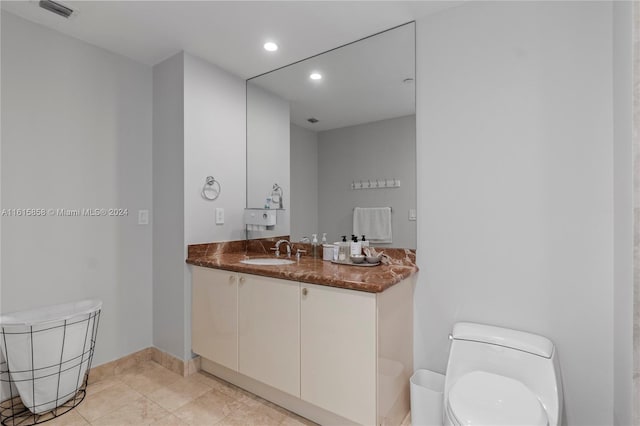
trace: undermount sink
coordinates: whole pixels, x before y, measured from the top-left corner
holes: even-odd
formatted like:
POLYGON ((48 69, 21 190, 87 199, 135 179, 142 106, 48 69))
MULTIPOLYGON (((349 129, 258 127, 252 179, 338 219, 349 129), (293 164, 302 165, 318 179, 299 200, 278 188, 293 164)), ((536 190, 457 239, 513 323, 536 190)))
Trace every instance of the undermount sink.
POLYGON ((288 259, 274 258, 256 258, 250 259, 241 260, 240 263, 252 265, 272 266, 281 265, 287 265, 295 263, 294 261, 288 259))

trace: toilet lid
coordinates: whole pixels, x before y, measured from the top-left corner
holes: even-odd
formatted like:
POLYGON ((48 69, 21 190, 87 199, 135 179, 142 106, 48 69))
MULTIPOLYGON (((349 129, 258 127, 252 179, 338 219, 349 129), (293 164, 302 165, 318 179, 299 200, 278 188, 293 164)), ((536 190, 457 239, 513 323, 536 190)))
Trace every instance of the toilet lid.
POLYGON ((511 426, 520 425, 543 426, 548 425, 548 419, 544 409, 536 397, 522 382, 506 377, 481 371, 474 371, 463 376, 453 385, 448 394, 448 411, 455 417, 455 421, 461 425, 475 425, 511 426))

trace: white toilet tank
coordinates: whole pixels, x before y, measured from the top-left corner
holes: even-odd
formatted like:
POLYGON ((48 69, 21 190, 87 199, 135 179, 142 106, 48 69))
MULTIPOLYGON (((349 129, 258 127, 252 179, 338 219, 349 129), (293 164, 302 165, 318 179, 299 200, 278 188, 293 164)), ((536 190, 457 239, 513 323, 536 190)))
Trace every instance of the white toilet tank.
POLYGON ((562 400, 562 382, 556 348, 550 340, 544 337, 524 332, 503 328, 472 323, 458 323, 453 327, 451 348, 447 368, 444 393, 444 403, 445 413, 450 405, 448 400, 450 391, 461 378, 466 382, 489 379, 495 374, 522 383, 540 401, 548 419, 548 424, 554 426, 561 423, 563 401, 562 400), (485 376, 474 372, 492 373, 485 376))

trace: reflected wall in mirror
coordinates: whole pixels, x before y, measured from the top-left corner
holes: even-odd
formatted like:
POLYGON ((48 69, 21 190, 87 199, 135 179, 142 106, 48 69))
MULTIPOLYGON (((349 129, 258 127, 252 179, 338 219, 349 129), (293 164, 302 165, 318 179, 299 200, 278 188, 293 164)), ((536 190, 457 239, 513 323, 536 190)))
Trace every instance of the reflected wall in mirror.
MULTIPOLYGON (((293 242, 315 234, 327 233, 328 242, 340 241, 340 236, 354 233, 354 208, 391 207, 391 238, 372 242, 376 246, 416 248, 416 233, 415 210, 416 206, 415 117, 415 24, 409 23, 256 77, 247 81, 247 208, 263 208, 275 182, 283 189, 283 210, 278 210, 278 223, 273 231, 253 231, 248 233, 249 239, 280 235, 290 235, 293 242), (313 73, 321 75, 319 79, 310 78, 313 73)), ((374 236, 383 237, 389 222, 376 211, 367 210, 358 220, 358 227, 369 225, 374 236)))

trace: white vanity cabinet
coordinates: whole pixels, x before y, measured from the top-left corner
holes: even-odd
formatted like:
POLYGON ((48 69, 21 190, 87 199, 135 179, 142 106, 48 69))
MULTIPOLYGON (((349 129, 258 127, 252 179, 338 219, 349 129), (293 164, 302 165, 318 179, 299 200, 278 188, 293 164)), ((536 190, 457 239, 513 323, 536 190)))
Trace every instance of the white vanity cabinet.
POLYGON ((306 401, 360 424, 369 425, 376 425, 376 294, 302 283, 301 310, 301 398, 306 401))
POLYGON ((238 275, 232 272, 214 269, 195 267, 193 271, 192 284, 192 351, 227 368, 238 371, 238 317, 237 313, 238 301, 238 275))
POLYGON ((287 393, 299 397, 300 389, 300 284, 296 282, 245 274, 239 276, 238 297, 238 371, 246 375, 287 393))
POLYGON ((194 267, 193 272, 192 301, 192 351, 231 370, 237 371, 296 397, 300 397, 300 330, 299 325, 300 285, 296 282, 206 268, 194 267))
POLYGON ((409 410, 409 379, 413 370, 412 345, 412 296, 415 277, 410 277, 380 293, 371 293, 193 266, 192 350, 201 356, 201 369, 248 390, 320 424, 399 425, 409 410))

